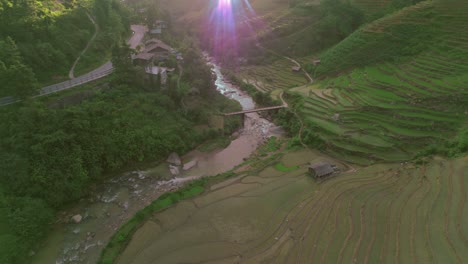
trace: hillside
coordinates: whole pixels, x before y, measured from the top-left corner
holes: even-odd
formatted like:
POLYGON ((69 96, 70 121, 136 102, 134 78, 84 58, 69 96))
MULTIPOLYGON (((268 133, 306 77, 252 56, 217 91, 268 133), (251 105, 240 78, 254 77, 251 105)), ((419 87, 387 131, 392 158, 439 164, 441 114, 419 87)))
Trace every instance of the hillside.
POLYGON ((365 164, 377 161, 400 161, 410 159, 419 154, 431 154, 439 151, 448 155, 456 155, 467 151, 466 136, 468 105, 468 92, 465 85, 468 78, 468 29, 462 25, 468 25, 468 2, 459 0, 449 1, 425 1, 378 20, 362 28, 334 47, 325 52, 321 57, 321 65, 315 69, 316 75, 322 79, 312 86, 293 89, 303 96, 303 104, 300 111, 307 127, 314 131, 318 137, 324 141, 328 151, 343 159, 365 164))
MULTIPOLYGON (((433 153, 455 156, 467 151, 466 140, 466 119, 468 95, 465 85, 468 75, 468 41, 467 20, 468 3, 462 0, 432 1, 381 0, 377 1, 354 0, 350 2, 326 1, 294 1, 292 6, 281 0, 268 7, 265 1, 251 1, 254 14, 237 19, 236 29, 238 45, 241 49, 235 52, 230 41, 224 41, 221 49, 227 67, 234 63, 233 70, 239 79, 274 97, 282 90, 291 90, 303 96, 298 108, 307 129, 306 137, 315 144, 322 142, 322 147, 330 153, 349 161, 364 164, 382 161, 390 162, 407 160, 433 153), (313 85, 307 85, 308 81, 301 72, 292 72, 294 63, 283 56, 295 57, 316 80, 313 85), (312 65, 312 58, 320 58, 321 64, 316 67, 312 65), (246 58, 247 63, 235 65, 238 57, 246 58), (366 24, 372 16, 383 17, 366 24)), ((200 11, 177 8, 181 13, 188 12, 178 20, 199 19, 200 11)), ((213 42, 213 34, 203 28, 201 35, 210 35, 207 39, 201 38, 205 44, 213 42)))
POLYGON ((68 78, 68 73, 73 63, 91 39, 96 30, 90 18, 94 17, 98 30, 96 39, 90 43, 90 47, 77 66, 77 71, 82 72, 98 66, 110 57, 110 46, 119 41, 123 33, 127 32, 128 24, 125 9, 115 1, 99 0, 87 1, 79 4, 69 1, 62 2, 49 0, 43 1, 25 1, 21 4, 16 4, 16 1, 4 0, 0 4, 0 97, 14 95, 22 97, 32 94, 39 87, 59 82, 68 78))
POLYGON ((392 0, 352 0, 351 3, 361 9, 368 13, 376 12, 386 7, 391 1, 392 0))

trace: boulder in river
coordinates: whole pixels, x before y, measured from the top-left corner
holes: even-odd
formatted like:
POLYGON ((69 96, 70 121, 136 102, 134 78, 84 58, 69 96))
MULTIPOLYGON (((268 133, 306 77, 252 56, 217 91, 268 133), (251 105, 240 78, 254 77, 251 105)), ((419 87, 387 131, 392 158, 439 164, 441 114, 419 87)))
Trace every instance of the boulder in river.
POLYGON ((184 164, 183 169, 185 171, 190 169, 196 166, 197 164, 197 160, 193 160, 184 164))
POLYGON ((178 154, 174 152, 172 153, 171 153, 166 161, 171 164, 178 166, 180 166, 182 163, 180 158, 178 154))
POLYGON ((169 165, 169 169, 172 175, 172 176, 176 177, 174 176, 179 176, 180 172, 179 167, 171 165, 169 165))
POLYGON ((79 223, 81 222, 83 217, 79 214, 75 215, 72 217, 72 219, 75 223, 79 223))

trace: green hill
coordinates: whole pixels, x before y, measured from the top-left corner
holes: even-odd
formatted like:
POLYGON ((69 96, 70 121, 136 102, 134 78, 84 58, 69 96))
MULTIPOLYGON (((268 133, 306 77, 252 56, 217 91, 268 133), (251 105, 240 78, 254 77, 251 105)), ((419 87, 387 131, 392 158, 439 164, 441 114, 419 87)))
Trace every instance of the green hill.
POLYGON ((316 75, 323 79, 313 86, 294 90, 303 94, 303 106, 300 110, 307 126, 320 138, 325 141, 327 150, 337 156, 360 163, 368 163, 374 161, 400 161, 413 158, 424 149, 425 155, 440 151, 448 155, 456 155, 467 150, 467 134, 468 92, 466 88, 468 77, 468 28, 462 25, 468 25, 468 2, 461 0, 449 1, 425 1, 378 20, 362 28, 334 47, 325 52, 321 57, 321 65, 315 69, 316 75))
POLYGON ((68 78, 68 73, 74 62, 86 46, 95 32, 95 27, 88 16, 93 17, 99 28, 97 36, 91 44, 86 54, 82 56, 76 70, 82 72, 99 66, 110 57, 110 51, 113 44, 119 41, 122 35, 128 31, 127 10, 118 1, 110 0, 95 0, 82 2, 45 0, 41 1, 19 1, 5 0, 0 2, 0 97, 11 95, 27 95, 34 94, 34 89, 49 84, 56 83, 68 78))
POLYGON ((390 0, 353 0, 352 3, 354 5, 367 12, 376 12, 383 8, 384 8, 392 1, 390 0))

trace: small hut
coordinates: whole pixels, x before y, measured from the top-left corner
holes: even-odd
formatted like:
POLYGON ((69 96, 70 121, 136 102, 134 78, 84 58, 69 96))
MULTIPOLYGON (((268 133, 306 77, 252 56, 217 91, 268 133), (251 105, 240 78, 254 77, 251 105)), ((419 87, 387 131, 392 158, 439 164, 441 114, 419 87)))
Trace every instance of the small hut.
POLYGON ((334 172, 333 166, 331 164, 325 163, 317 163, 319 164, 314 164, 309 166, 309 173, 314 177, 318 179, 328 176, 332 175, 334 172))
POLYGON ((301 71, 301 67, 299 66, 293 66, 292 69, 293 72, 300 72, 301 71))

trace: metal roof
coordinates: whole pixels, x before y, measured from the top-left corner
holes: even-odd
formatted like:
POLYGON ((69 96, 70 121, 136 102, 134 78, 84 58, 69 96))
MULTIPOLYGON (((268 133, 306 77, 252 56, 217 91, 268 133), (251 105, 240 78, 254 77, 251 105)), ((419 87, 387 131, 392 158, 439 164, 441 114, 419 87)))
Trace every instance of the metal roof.
POLYGON ((154 54, 143 52, 144 53, 140 53, 135 56, 135 59, 150 60, 154 57, 154 54))
POLYGON ((330 164, 326 163, 320 163, 312 165, 308 168, 315 170, 314 171, 318 177, 321 177, 330 174, 334 172, 334 170, 330 164))

